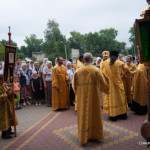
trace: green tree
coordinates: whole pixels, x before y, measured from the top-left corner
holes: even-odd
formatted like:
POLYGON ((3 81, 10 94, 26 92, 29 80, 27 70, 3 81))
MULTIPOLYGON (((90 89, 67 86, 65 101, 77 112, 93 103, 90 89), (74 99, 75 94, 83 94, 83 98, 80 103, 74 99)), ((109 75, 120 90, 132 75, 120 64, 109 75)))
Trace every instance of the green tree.
POLYGON ((0 61, 4 61, 4 55, 5 49, 2 43, 0 43, 0 61))
MULTIPOLYGON (((0 42, 2 45, 9 45, 9 41, 7 40, 2 39, 0 42)), ((11 45, 13 46, 17 46, 17 43, 11 40, 11 45)))
POLYGON ((22 60, 26 59, 25 58, 25 54, 23 53, 19 53, 21 52, 17 53, 19 52, 16 53, 16 58, 20 58, 22 60))
POLYGON ((101 56, 102 52, 103 51, 107 50, 110 51, 115 50, 119 52, 119 53, 124 50, 125 50, 126 43, 117 41, 116 38, 118 34, 118 31, 113 28, 108 28, 110 29, 105 29, 101 30, 98 32, 93 33, 91 32, 87 34, 84 34, 84 35, 79 32, 76 31, 70 32, 71 36, 68 40, 70 44, 70 48, 74 48, 79 49, 81 54, 86 53, 84 52, 89 52, 93 54, 93 56, 101 56))
POLYGON ((129 51, 132 51, 132 55, 137 55, 137 45, 136 40, 135 27, 134 26, 130 28, 129 33, 131 34, 129 38, 129 40, 131 44, 131 50, 129 51))
POLYGON ((26 37, 24 41, 27 45, 26 47, 21 47, 22 52, 21 50, 22 53, 23 51, 25 55, 29 57, 32 57, 32 52, 38 52, 42 51, 43 45, 43 40, 42 39, 38 39, 35 34, 31 34, 30 37, 26 37))
MULTIPOLYGON (((61 32, 59 28, 59 24, 54 20, 48 20, 47 27, 45 31, 44 32, 45 41, 43 45, 43 49, 46 54, 50 60, 54 62, 56 57, 63 56, 61 57, 65 58, 65 48, 64 46, 65 44, 68 49, 68 44, 65 37, 61 32)), ((67 53, 69 57, 70 54, 70 50, 67 49, 67 53)))
POLYGON ((100 36, 98 32, 93 33, 89 32, 91 33, 85 34, 85 42, 86 52, 89 52, 93 54, 93 56, 100 56, 101 52, 102 52, 101 49, 101 41, 100 36))
POLYGON ((118 34, 118 31, 113 28, 109 28, 111 29, 104 29, 99 31, 101 43, 101 49, 102 51, 107 50, 109 51, 116 50, 116 46, 117 46, 116 40, 115 40, 118 34))
POLYGON ((70 46, 70 48, 79 49, 81 54, 84 54, 85 50, 85 36, 81 34, 82 33, 75 31, 71 31, 73 32, 70 32, 71 37, 68 39, 70 46))

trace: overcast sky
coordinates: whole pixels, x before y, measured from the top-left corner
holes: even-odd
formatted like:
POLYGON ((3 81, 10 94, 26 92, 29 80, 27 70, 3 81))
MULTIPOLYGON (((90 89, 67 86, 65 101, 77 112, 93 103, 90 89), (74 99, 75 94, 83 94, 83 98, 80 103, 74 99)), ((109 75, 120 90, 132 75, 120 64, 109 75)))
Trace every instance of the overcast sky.
POLYGON ((147 6, 146 0, 4 0, 0 2, 0 40, 4 39, 8 40, 8 27, 10 24, 12 35, 12 40, 16 42, 20 46, 25 45, 24 40, 26 36, 30 36, 30 34, 35 34, 39 38, 44 38, 44 33, 43 33, 47 26, 48 19, 55 19, 59 23, 61 32, 68 38, 70 36, 70 32, 74 30, 78 31, 83 34, 86 33, 98 31, 102 29, 113 27, 119 32, 117 39, 122 42, 126 42, 130 46, 129 39, 130 34, 128 33, 131 26, 133 25, 136 18, 140 18, 140 14, 147 6))

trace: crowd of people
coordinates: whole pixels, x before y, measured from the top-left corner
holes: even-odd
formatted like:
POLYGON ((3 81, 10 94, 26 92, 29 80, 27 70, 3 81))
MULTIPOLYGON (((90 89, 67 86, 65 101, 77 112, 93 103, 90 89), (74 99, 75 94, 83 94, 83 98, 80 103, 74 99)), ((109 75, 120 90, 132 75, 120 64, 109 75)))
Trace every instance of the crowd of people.
MULTIPOLYGON (((146 68, 143 64, 139 63, 139 56, 135 57, 129 56, 123 58, 117 51, 104 51, 102 54, 103 58, 97 57, 96 63, 94 66, 92 62, 93 60, 92 54, 86 53, 80 56, 76 63, 77 64, 72 64, 72 60, 64 61, 62 57, 57 57, 54 66, 51 61, 44 57, 43 63, 40 67, 37 61, 33 62, 32 60, 28 65, 25 61, 21 62, 19 58, 16 61, 16 65, 14 71, 14 82, 15 104, 15 110, 20 109, 20 99, 24 107, 33 103, 36 105, 40 105, 43 103, 45 103, 54 110, 60 109, 64 109, 69 108, 70 105, 75 106, 75 111, 77 111, 78 128, 78 132, 79 138, 81 144, 86 144, 89 139, 95 139, 100 140, 104 139, 103 127, 102 120, 102 112, 107 113, 110 120, 112 121, 116 121, 120 119, 127 119, 127 113, 129 106, 136 114, 142 115, 147 113, 147 98, 148 100, 147 85, 148 81, 147 79, 146 68)), ((0 74, 3 74, 4 63, 2 61, 0 64, 0 74)), ((2 136, 5 138, 7 136, 2 136)), ((10 137, 9 133, 8 137, 10 137)))
MULTIPOLYGON (((52 105, 52 69, 54 68, 51 61, 50 61, 46 58, 44 58, 43 63, 40 67, 37 61, 33 62, 32 60, 31 62, 27 63, 24 61, 21 62, 20 59, 16 59, 16 63, 14 71, 14 84, 15 102, 16 104, 15 109, 17 110, 22 108, 20 105, 20 101, 22 102, 22 106, 31 105, 31 104, 40 105, 43 103, 46 103, 50 108, 52 105)), ((66 66, 66 68, 64 67, 67 71, 68 78, 69 82, 67 82, 67 86, 70 90, 70 100, 69 105, 74 105, 74 94, 71 84, 72 86, 72 82, 74 70, 72 67, 72 63, 71 60, 67 62, 66 66)), ((3 74, 4 64, 4 62, 1 62, 0 65, 0 74, 3 74)), ((56 58, 56 65, 54 66, 57 66, 57 62, 58 60, 56 58)), ((63 63, 66 63, 66 62, 63 61, 63 63)), ((56 73, 53 70, 54 74, 56 73)))

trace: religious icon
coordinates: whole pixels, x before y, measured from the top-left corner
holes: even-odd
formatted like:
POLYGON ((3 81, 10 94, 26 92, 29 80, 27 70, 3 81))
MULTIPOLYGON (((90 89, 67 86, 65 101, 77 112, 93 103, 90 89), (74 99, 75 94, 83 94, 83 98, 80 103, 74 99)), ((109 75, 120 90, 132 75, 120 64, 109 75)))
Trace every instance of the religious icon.
POLYGON ((14 57, 14 53, 9 53, 9 64, 14 64, 15 63, 14 60, 15 60, 14 57))

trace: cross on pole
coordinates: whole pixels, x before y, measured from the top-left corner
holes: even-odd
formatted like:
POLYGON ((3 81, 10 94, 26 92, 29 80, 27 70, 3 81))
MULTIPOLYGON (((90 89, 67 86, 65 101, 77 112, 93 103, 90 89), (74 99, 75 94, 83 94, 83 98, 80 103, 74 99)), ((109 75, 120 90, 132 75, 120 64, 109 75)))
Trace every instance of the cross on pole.
POLYGON ((9 27, 9 34, 8 32, 9 40, 9 45, 11 45, 11 34, 10 29, 11 29, 9 25, 8 29, 9 27))
POLYGON ((10 32, 11 27, 9 25, 8 29, 9 27, 9 34, 10 32))

